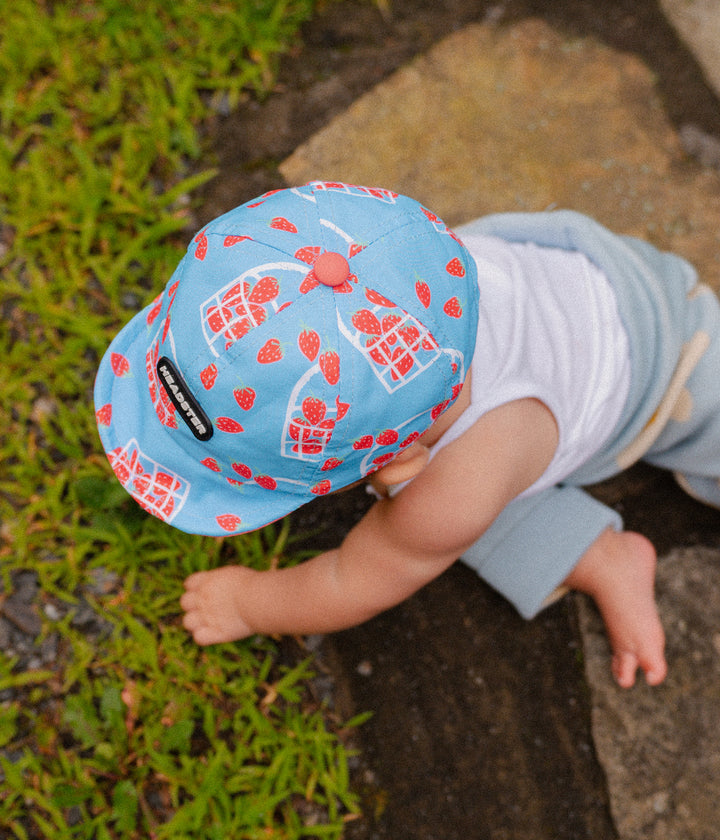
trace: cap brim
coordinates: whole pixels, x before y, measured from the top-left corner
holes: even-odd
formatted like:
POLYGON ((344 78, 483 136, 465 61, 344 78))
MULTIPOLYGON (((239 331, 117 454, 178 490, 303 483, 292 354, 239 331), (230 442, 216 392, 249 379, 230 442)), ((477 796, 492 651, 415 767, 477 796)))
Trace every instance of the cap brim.
POLYGON ((148 307, 137 315, 116 335, 99 366, 95 382, 94 397, 101 442, 117 477, 136 502, 158 518, 188 533, 216 536, 249 532, 276 521, 306 503, 306 497, 277 490, 270 491, 252 481, 231 483, 202 464, 208 452, 179 421, 180 428, 169 429, 160 422, 150 393, 146 364, 146 355, 156 326, 147 326, 148 307), (112 407, 120 405, 123 411, 112 411, 112 407), (189 471, 196 470, 196 475, 187 476, 189 471))

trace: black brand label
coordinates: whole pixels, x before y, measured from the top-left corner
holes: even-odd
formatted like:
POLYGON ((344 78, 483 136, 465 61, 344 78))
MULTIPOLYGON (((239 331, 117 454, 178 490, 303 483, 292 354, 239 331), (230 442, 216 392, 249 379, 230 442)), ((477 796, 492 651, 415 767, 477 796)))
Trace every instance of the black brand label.
POLYGON ((173 362, 166 357, 161 357, 158 361, 156 369, 161 383, 180 416, 196 438, 201 441, 208 441, 213 435, 213 426, 205 413, 189 390, 185 382, 173 362))

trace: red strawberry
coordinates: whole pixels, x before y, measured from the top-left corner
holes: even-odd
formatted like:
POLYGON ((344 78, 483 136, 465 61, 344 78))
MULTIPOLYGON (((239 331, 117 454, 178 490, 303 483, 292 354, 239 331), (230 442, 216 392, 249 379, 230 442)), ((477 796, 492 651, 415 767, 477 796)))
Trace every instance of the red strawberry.
POLYGON ((152 325, 158 316, 162 308, 163 294, 159 294, 152 303, 152 305, 146 317, 146 321, 148 325, 152 325))
POLYGON ((225 237, 225 238, 223 243, 224 247, 230 247, 243 241, 252 239, 250 237, 242 235, 229 235, 225 237))
MULTIPOLYGON (((255 326, 259 325, 267 319, 267 312, 263 305, 251 302, 249 305, 250 316, 255 326)), ((247 312, 247 308, 240 306, 236 308, 236 312, 238 315, 242 315, 247 312)))
POLYGON ((250 284, 246 281, 233 285, 229 290, 225 292, 221 300, 221 304, 224 306, 235 306, 241 303, 250 294, 250 284))
POLYGON ((418 431, 413 432, 406 438, 401 442, 399 446, 401 449, 409 446, 417 440, 421 436, 418 431))
POLYGON ((450 404, 451 400, 447 400, 439 404, 434 407, 431 412, 431 417, 434 422, 450 404))
POLYGON ((256 475, 255 480, 256 483, 265 489, 271 490, 275 490, 277 487, 277 482, 271 477, 267 475, 256 475))
POLYGON ((455 296, 446 301, 443 307, 443 311, 449 316, 455 318, 462 318, 462 307, 457 297, 455 296))
POLYGON ((399 438, 398 432, 392 429, 387 429, 376 436, 375 440, 378 445, 385 446, 394 444, 399 438))
POLYGON ((419 345, 420 333, 419 329, 413 325, 408 325, 399 329, 398 332, 403 343, 411 350, 417 350, 419 345))
POLYGON ((170 409, 165 408, 162 403, 157 403, 155 407, 158 418, 162 424, 168 428, 174 429, 178 428, 173 412, 174 412, 174 406, 170 409))
POLYGON ((283 217, 274 217, 270 223, 271 228, 292 233, 297 233, 297 227, 287 219, 283 217))
POLYGON ((313 265, 322 250, 320 246, 306 246, 297 250, 294 254, 295 258, 310 265, 313 265))
POLYGON ((236 341, 243 337, 250 329, 252 325, 250 319, 246 317, 234 322, 230 325, 229 329, 225 331, 224 336, 229 341, 226 345, 226 349, 236 341))
POLYGON ((248 300, 253 303, 259 304, 263 304, 273 300, 278 296, 280 290, 278 282, 275 277, 265 276, 258 281, 250 293, 248 300))
POLYGON ((301 436, 304 441, 310 437, 309 428, 310 424, 305 418, 299 417, 293 417, 289 425, 289 431, 290 437, 294 440, 300 440, 301 436))
POLYGON ((176 490, 180 487, 180 481, 167 473, 161 471, 157 473, 153 490, 155 493, 159 493, 163 488, 171 491, 176 490))
POLYGON ((299 348, 309 361, 314 361, 320 349, 320 338, 317 331, 305 329, 298 337, 298 344, 299 348))
POLYGON ((393 352, 391 364, 392 364, 391 378, 396 381, 409 371, 414 366, 414 360, 411 354, 403 347, 397 347, 393 352))
POLYGON ((256 396, 255 390, 250 387, 246 387, 242 388, 235 388, 233 391, 233 395, 240 408, 246 411, 252 409, 256 396))
POLYGON ((132 487, 135 492, 139 494, 144 496, 148 492, 150 484, 150 478, 147 476, 138 476, 133 479, 132 483, 132 487))
POLYGON ((354 326, 362 333, 372 335, 381 335, 381 326, 380 322, 373 312, 367 309, 363 309, 354 313, 351 319, 354 326))
POLYGON ((272 338, 267 341, 259 351, 257 355, 257 361, 261 364, 268 364, 276 362, 283 358, 283 352, 279 340, 276 338, 272 338))
POLYGON ((313 397, 308 397, 303 400, 302 405, 303 416, 313 425, 317 425, 324 420, 326 414, 327 408, 326 404, 320 399, 313 397))
POLYGON ((206 390, 210 390, 214 386, 217 375, 217 366, 213 363, 209 365, 201 372, 200 377, 203 385, 206 390))
POLYGON ((323 448, 322 443, 304 442, 303 443, 294 445, 292 449, 293 452, 305 454, 318 454, 322 452, 323 448))
POLYGON ((429 220, 433 223, 439 223, 440 219, 433 213, 425 208, 421 208, 423 212, 429 220))
POLYGON ((465 269, 460 260, 456 257, 451 260, 446 266, 446 271, 450 274, 457 277, 465 277, 465 269))
POLYGON ((218 417, 215 422, 215 427, 220 431, 234 434, 242 432, 243 428, 240 423, 229 417, 218 417))
POLYGON ((115 375, 119 377, 124 377, 130 372, 130 363, 124 355, 117 353, 111 353, 111 367, 115 375))
MULTIPOLYGON (((402 322, 402 318, 398 315, 385 315, 382 320, 382 331, 384 335, 392 332, 396 326, 402 322)), ((397 337, 394 333, 387 339, 391 345, 392 344, 396 343, 397 337)))
POLYGON ((168 520, 172 513, 174 506, 174 501, 172 497, 169 497, 159 512, 162 517, 168 520))
POLYGON ((114 472, 122 485, 126 486, 130 478, 130 471, 125 464, 116 462, 111 465, 114 472))
POLYGON ((327 459, 321 468, 322 471, 328 471, 334 469, 339 466, 344 462, 337 458, 332 457, 332 458, 327 459))
POLYGON ((211 457, 207 457, 200 462, 207 467, 213 471, 218 472, 222 472, 220 467, 215 459, 211 457))
POLYGON ((203 229, 193 240, 196 243, 195 256, 198 260, 203 260, 207 254, 208 246, 208 240, 203 229))
POLYGON ((208 324, 213 333, 219 333, 226 327, 232 316, 232 311, 224 306, 220 308, 213 306, 207 310, 206 316, 208 324))
POLYGON ((368 352, 371 358, 378 364, 382 366, 387 365, 390 355, 390 348, 387 342, 383 340, 380 340, 380 337, 374 337, 367 342, 366 348, 369 348, 368 352))
POLYGON ((319 357, 319 365, 326 380, 330 385, 335 385, 339 381, 340 373, 339 354, 334 351, 327 351, 319 357))
POLYGON ((350 403, 345 403, 340 401, 339 397, 336 397, 336 416, 337 420, 341 420, 346 414, 350 407, 350 403))
POLYGON ((301 284, 299 288, 300 294, 306 294, 313 289, 319 286, 319 282, 313 270, 311 270, 304 279, 301 284))
POLYGON ((395 457, 395 453, 390 452, 390 453, 381 454, 373 459, 373 463, 378 467, 380 467, 392 461, 395 457))
POLYGON ((112 415, 112 405, 109 403, 101 407, 96 413, 96 421, 98 425, 106 427, 110 426, 112 415))
POLYGON ((375 291, 370 289, 366 289, 366 295, 367 299, 374 304, 386 307, 395 307, 395 303, 389 300, 375 291))
POLYGON ((368 193, 374 197, 378 198, 385 201, 389 198, 394 200, 398 198, 398 193, 382 188, 368 188, 368 193))
POLYGON ((352 293, 353 289, 352 287, 352 283, 357 283, 358 281, 356 274, 350 274, 346 280, 342 283, 331 288, 335 294, 345 294, 352 293))
POLYGON ((428 284, 423 281, 416 281, 415 288, 416 294, 421 303, 426 309, 430 306, 431 300, 431 292, 428 284))
POLYGON ((251 204, 245 205, 249 208, 255 208, 260 206, 264 203, 267 198, 276 193, 280 190, 276 189, 268 191, 259 197, 257 201, 251 204))
POLYGON ((368 434, 355 441, 353 444, 353 449, 358 450, 367 449, 372 446, 374 441, 373 436, 368 434))
POLYGON ((312 487, 311 490, 312 493, 318 495, 324 495, 330 492, 331 488, 331 483, 328 479, 324 479, 312 487))
POLYGON ((252 472, 250 468, 246 465, 242 463, 237 463, 235 462, 231 464, 232 468, 235 472, 241 476, 246 479, 252 479, 252 472))
POLYGON ((241 518, 233 514, 224 514, 216 517, 216 520, 219 526, 224 530, 229 532, 236 531, 239 527, 241 523, 241 518))

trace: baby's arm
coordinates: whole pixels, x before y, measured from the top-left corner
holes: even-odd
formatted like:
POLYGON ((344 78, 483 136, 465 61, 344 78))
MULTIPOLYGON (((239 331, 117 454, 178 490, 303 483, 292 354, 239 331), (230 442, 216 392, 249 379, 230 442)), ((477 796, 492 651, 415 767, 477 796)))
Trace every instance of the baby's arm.
POLYGON ((261 572, 236 565, 193 575, 186 581, 186 590, 181 603, 186 612, 184 623, 200 645, 239 639, 255 633, 270 634, 301 634, 329 632, 356 625, 403 600, 440 573, 456 559, 454 553, 422 552, 418 546, 409 546, 392 538, 393 530, 387 522, 392 519, 393 501, 382 501, 375 505, 366 516, 348 535, 339 548, 324 553, 295 567, 261 572))
POLYGON ((236 640, 255 633, 271 634, 328 632, 353 626, 404 600, 447 568, 470 545, 477 540, 511 499, 535 481, 550 462, 557 442, 554 421, 546 408, 532 399, 511 403, 489 412, 459 439, 445 448, 396 498, 379 502, 347 536, 340 547, 290 569, 259 572, 240 567, 227 567, 190 576, 181 603, 186 612, 184 623, 199 644, 236 640))

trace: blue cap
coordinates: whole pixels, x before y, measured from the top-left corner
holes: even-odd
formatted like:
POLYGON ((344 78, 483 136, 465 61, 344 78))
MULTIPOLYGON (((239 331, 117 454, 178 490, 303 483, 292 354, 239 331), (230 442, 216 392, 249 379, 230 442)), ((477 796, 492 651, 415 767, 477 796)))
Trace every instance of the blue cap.
POLYGON ((315 497, 354 483, 385 464, 419 437, 459 394, 473 353, 477 326, 478 289, 475 262, 454 233, 439 218, 413 200, 386 190, 314 181, 307 186, 268 193, 217 218, 195 236, 163 293, 119 332, 101 362, 95 385, 96 416, 102 443, 119 481, 146 510, 184 531, 212 535, 251 531, 278 519, 315 497))

